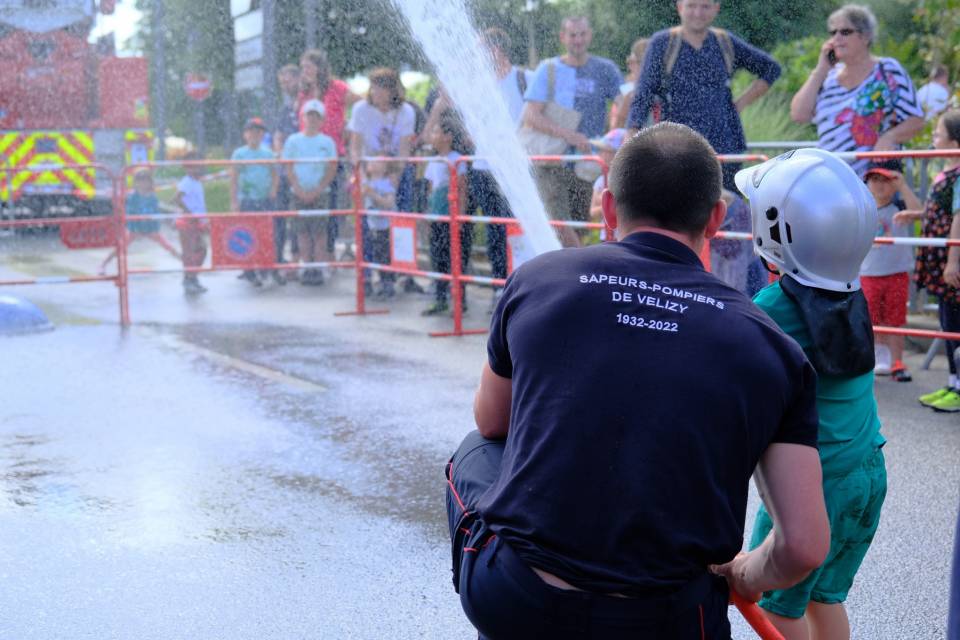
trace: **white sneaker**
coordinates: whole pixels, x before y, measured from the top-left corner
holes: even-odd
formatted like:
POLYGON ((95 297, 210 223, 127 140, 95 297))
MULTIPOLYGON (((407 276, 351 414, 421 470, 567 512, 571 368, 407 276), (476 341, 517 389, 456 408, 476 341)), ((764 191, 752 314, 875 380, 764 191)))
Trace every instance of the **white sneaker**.
POLYGON ((875 375, 890 375, 892 371, 892 355, 889 349, 886 345, 877 344, 875 347, 875 362, 876 362, 874 370, 875 375))

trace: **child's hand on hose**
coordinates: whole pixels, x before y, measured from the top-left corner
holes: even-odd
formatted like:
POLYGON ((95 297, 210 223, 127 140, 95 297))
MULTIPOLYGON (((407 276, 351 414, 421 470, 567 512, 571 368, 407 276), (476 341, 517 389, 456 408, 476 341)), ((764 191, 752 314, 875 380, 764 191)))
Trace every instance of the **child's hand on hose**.
POLYGON ((731 590, 750 602, 756 602, 760 600, 762 592, 753 590, 746 582, 746 562, 750 555, 744 552, 740 552, 731 561, 721 565, 711 565, 707 568, 713 573, 725 577, 727 580, 731 590))

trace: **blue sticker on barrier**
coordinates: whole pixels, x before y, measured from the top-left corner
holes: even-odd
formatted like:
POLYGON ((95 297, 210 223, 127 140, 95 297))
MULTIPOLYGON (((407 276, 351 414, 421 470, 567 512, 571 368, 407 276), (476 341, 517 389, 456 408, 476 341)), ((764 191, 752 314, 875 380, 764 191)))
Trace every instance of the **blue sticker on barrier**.
POLYGON ((227 249, 234 257, 243 259, 249 257, 253 252, 256 245, 256 241, 251 230, 244 227, 239 227, 231 230, 227 242, 227 249))

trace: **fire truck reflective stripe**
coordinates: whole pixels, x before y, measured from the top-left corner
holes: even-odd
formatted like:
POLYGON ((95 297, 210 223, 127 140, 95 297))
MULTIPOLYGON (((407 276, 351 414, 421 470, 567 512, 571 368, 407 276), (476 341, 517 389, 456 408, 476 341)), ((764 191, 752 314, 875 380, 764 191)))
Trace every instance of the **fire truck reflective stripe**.
POLYGON ((59 172, 55 172, 74 185, 77 195, 86 195, 90 190, 89 178, 80 174, 86 172, 80 172, 73 170, 66 170, 59 172))
POLYGON ((19 133, 8 133, 0 135, 0 156, 5 156, 8 150, 14 148, 15 145, 20 137, 19 133))
POLYGON ((57 139, 59 150, 68 156, 70 160, 69 164, 88 164, 91 159, 91 153, 85 153, 86 150, 80 145, 74 143, 70 136, 62 136, 57 139))
POLYGON ((25 185, 32 183, 40 177, 40 173, 32 173, 27 171, 23 171, 15 174, 11 182, 11 186, 13 190, 14 195, 17 196, 25 185))
MULTIPOLYGON (((83 131, 73 131, 65 134, 59 138, 59 147, 70 156, 74 164, 91 164, 94 160, 94 143, 91 135, 83 131)), ((87 198, 95 196, 95 185, 96 173, 95 169, 80 170, 68 169, 63 171, 64 176, 74 185, 76 195, 87 198)))
MULTIPOLYGON (((154 134, 152 130, 136 130, 134 129, 125 131, 125 154, 124 152, 125 164, 127 167, 148 162, 153 162, 155 155, 153 146, 154 140, 154 134)), ((133 187, 133 174, 128 172, 126 179, 127 187, 133 187)))
POLYGON ((8 162, 11 167, 19 167, 23 165, 23 158, 32 152, 34 147, 34 136, 30 135, 31 136, 26 136, 24 140, 20 142, 19 146, 15 147, 8 157, 8 162))
POLYGON ((94 143, 92 135, 84 131, 75 131, 69 133, 68 136, 78 144, 81 146, 85 156, 91 161, 93 156, 94 148, 94 143))
POLYGON ((69 186, 74 195, 84 198, 89 198, 95 196, 95 169, 59 169, 64 165, 81 164, 90 164, 94 159, 94 145, 92 136, 84 131, 59 132, 55 131, 40 131, 21 136, 16 140, 9 142, 8 165, 24 170, 16 173, 11 183, 14 197, 18 196, 28 185, 43 187, 69 186))

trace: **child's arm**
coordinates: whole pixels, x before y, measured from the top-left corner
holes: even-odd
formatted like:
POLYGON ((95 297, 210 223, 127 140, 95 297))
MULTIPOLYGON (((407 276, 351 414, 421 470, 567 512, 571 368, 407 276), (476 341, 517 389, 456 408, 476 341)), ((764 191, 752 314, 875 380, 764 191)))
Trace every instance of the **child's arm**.
POLYGON ((176 206, 180 212, 185 213, 192 213, 188 208, 183 199, 183 192, 178 190, 172 202, 176 206))
POLYGON ((278 196, 280 181, 280 174, 278 170, 278 165, 274 164, 269 165, 271 172, 271 186, 269 196, 271 200, 275 200, 278 196))
MULTIPOLYGON (((311 192, 311 199, 315 199, 321 196, 329 187, 336 175, 337 171, 337 166, 336 162, 327 162, 324 175, 316 189, 311 192)), ((337 159, 335 155, 333 159, 337 159)))
MULTIPOLYGON (((302 188, 300 184, 295 171, 295 163, 291 162, 283 165, 290 187, 291 193, 301 200, 307 200, 307 195, 302 188)), ((287 137, 281 157, 285 160, 289 160, 294 159, 293 144, 294 136, 287 137)))
POLYGON ((592 192, 589 214, 591 219, 602 219, 602 191, 595 191, 592 192))
POLYGON ((291 163, 286 165, 287 176, 291 191, 295 196, 301 200, 308 200, 307 194, 305 193, 300 184, 294 169, 295 164, 291 163))
POLYGON ((902 174, 897 172, 894 180, 897 190, 900 194, 908 210, 922 210, 923 204, 907 184, 902 174))
POLYGON ((895 213, 892 219, 895 224, 902 224, 921 219, 924 215, 925 211, 918 209, 908 209, 895 213))
POLYGON ((231 211, 235 212, 239 211, 238 180, 238 171, 236 166, 232 166, 230 173, 230 203, 231 211))

